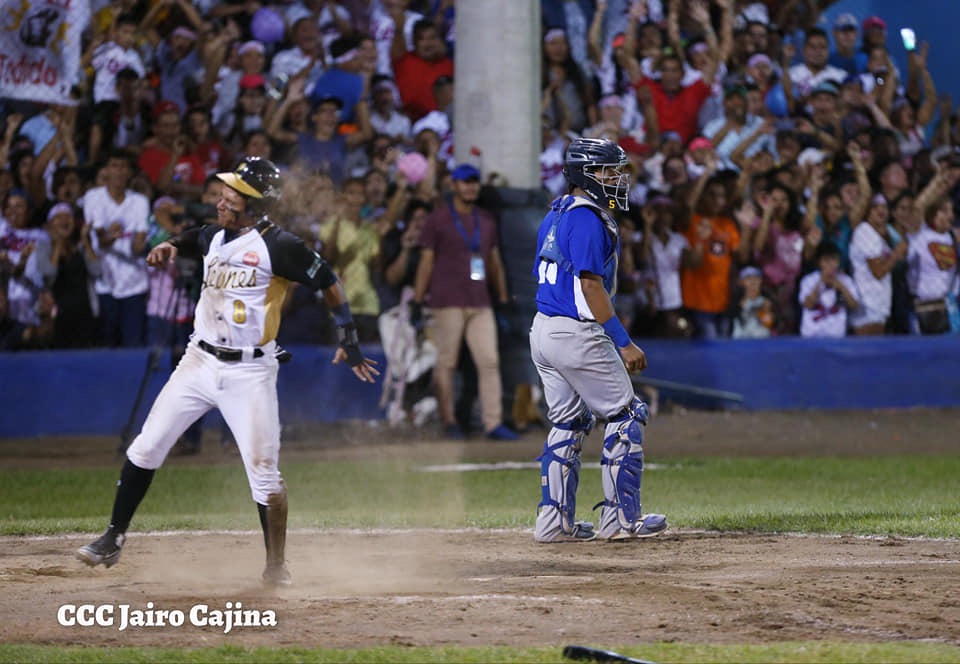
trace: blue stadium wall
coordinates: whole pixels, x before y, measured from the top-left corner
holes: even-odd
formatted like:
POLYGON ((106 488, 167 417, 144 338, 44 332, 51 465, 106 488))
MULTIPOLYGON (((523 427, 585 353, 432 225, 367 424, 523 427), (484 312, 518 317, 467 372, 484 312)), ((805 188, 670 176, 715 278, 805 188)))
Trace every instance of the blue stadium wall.
MULTIPOLYGON (((916 338, 884 338, 853 338, 823 341, 794 338, 766 340, 723 340, 708 342, 642 341, 650 362, 648 377, 742 394, 742 404, 716 403, 750 410, 851 409, 960 406, 960 337, 916 338)), ((114 435, 120 433, 130 414, 147 364, 147 350, 73 351, 0 354, 0 438, 60 434, 114 435)), ((383 415, 378 406, 382 381, 374 385, 359 383, 345 367, 331 365, 332 349, 323 347, 293 347, 294 361, 281 367, 279 385, 281 418, 287 424, 321 423, 350 418, 380 419, 383 415)), ((169 374, 169 358, 164 356, 148 381, 141 409, 135 419, 137 428, 169 374)), ((365 352, 383 363, 379 346, 367 346, 365 352)))
POLYGON ((888 25, 887 47, 901 72, 906 75, 906 54, 899 35, 900 29, 908 27, 915 30, 918 42, 926 41, 930 43, 928 66, 939 93, 951 93, 955 104, 960 100, 960 69, 956 65, 956 28, 960 20, 960 3, 955 0, 840 0, 826 11, 823 26, 829 29, 838 14, 850 12, 862 22, 867 16, 876 15, 882 17, 888 25))

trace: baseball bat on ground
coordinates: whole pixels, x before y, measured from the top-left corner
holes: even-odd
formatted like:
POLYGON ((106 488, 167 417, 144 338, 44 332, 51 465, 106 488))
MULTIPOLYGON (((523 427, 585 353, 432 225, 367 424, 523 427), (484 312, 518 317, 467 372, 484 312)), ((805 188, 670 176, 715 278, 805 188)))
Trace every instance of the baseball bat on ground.
POLYGON ((584 646, 574 645, 566 645, 563 650, 563 657, 567 659, 592 662, 613 662, 635 664, 655 664, 652 662, 633 658, 611 651, 584 646))
POLYGON ((702 387, 690 384, 683 383, 641 376, 634 376, 632 379, 633 383, 639 385, 647 385, 654 388, 679 392, 693 395, 706 397, 735 402, 743 402, 744 398, 742 394, 734 392, 702 387))

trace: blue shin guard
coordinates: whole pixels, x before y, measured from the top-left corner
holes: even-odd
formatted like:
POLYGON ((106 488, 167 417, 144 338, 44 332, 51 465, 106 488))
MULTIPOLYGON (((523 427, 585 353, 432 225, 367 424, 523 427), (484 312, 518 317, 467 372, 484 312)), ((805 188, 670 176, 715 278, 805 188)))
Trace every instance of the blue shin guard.
POLYGON ((643 469, 643 427, 648 419, 647 406, 636 396, 629 406, 608 421, 605 431, 604 446, 601 461, 604 500, 596 506, 603 506, 598 537, 610 539, 620 539, 652 536, 661 532, 666 528, 666 519, 660 515, 641 515, 641 485, 643 469))
POLYGON ((539 505, 534 538, 540 542, 548 542, 593 539, 592 525, 575 523, 576 499, 579 478, 581 446, 584 438, 592 428, 594 421, 592 413, 570 422, 555 424, 548 435, 543 452, 538 458, 541 463, 541 481, 542 499, 539 505))

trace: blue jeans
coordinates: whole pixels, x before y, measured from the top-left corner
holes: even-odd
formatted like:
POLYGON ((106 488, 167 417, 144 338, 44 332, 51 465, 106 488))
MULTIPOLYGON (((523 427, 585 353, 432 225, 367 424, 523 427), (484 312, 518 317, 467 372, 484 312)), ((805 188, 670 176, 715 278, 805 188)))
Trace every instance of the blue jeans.
POLYGON ((101 342, 108 347, 140 347, 144 345, 145 339, 146 309, 148 294, 144 293, 124 298, 115 298, 107 294, 99 295, 101 323, 101 342))
POLYGON ((714 339, 718 338, 729 337, 731 333, 731 323, 729 318, 726 314, 689 310, 692 316, 695 324, 695 337, 703 339, 714 339))

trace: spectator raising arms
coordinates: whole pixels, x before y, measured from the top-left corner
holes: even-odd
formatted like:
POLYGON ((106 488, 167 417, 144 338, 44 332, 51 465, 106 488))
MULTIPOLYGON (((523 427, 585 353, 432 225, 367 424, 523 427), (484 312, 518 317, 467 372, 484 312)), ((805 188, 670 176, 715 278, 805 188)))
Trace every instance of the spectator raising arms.
POLYGON ((43 286, 50 291, 56 306, 56 315, 52 343, 53 348, 87 348, 96 345, 98 338, 94 313, 97 309, 94 281, 101 273, 100 261, 93 247, 90 235, 91 229, 88 224, 78 224, 74 209, 69 203, 59 203, 51 207, 47 215, 46 236, 38 241, 35 253, 35 269, 42 279, 43 286))
POLYGON ((566 33, 562 29, 554 28, 547 31, 544 37, 541 68, 541 90, 550 98, 542 110, 555 128, 563 124, 570 130, 579 133, 588 127, 597 124, 597 114, 591 90, 580 67, 572 57, 566 33))
POLYGON ((692 313, 697 337, 713 338, 730 336, 730 321, 726 314, 729 308, 732 287, 730 275, 735 265, 746 262, 749 255, 749 234, 743 232, 729 215, 726 187, 719 179, 709 178, 698 201, 697 211, 691 219, 685 235, 691 247, 690 257, 680 274, 684 305, 692 313))
POLYGON ((952 200, 942 197, 929 206, 924 214, 924 224, 915 234, 908 236, 908 281, 910 292, 913 297, 918 329, 921 334, 941 334, 950 331, 951 326, 947 310, 947 297, 957 297, 959 275, 957 244, 957 230, 953 228, 954 210, 952 200))
POLYGON ((35 275, 27 269, 37 244, 46 235, 42 229, 31 227, 30 219, 31 213, 30 204, 25 192, 20 189, 13 189, 5 195, 0 210, 3 216, 0 220, 0 278, 5 282, 6 304, 6 312, 13 320, 26 325, 39 325, 39 318, 36 306, 40 290, 35 275))
POLYGON ((391 51, 395 77, 404 111, 414 123, 431 111, 438 109, 433 91, 434 82, 441 76, 453 77, 453 61, 447 54, 445 45, 436 27, 431 21, 425 20, 418 21, 413 28, 413 51, 407 51, 401 28, 405 19, 405 14, 401 10, 394 15, 396 29, 391 51))
POLYGON ((350 302, 360 341, 364 343, 375 341, 377 337, 377 318, 380 312, 380 304, 373 280, 373 273, 380 251, 380 237, 372 224, 362 223, 361 212, 364 201, 364 181, 359 178, 348 178, 343 184, 341 209, 323 224, 320 235, 321 244, 321 254, 341 277, 345 292, 350 302))
POLYGON ((861 296, 861 306, 852 314, 850 322, 856 335, 882 335, 891 313, 893 289, 891 273, 898 262, 905 259, 908 247, 906 239, 899 237, 888 223, 889 215, 888 203, 882 194, 875 194, 869 203, 865 223, 859 224, 853 232, 850 248, 850 258, 854 281, 861 296))
POLYGON ((752 243, 753 255, 762 271, 763 283, 770 293, 776 310, 778 334, 796 334, 795 296, 797 280, 801 272, 805 239, 801 226, 801 218, 792 191, 780 183, 773 183, 762 199, 763 212, 760 224, 753 235, 752 243))

